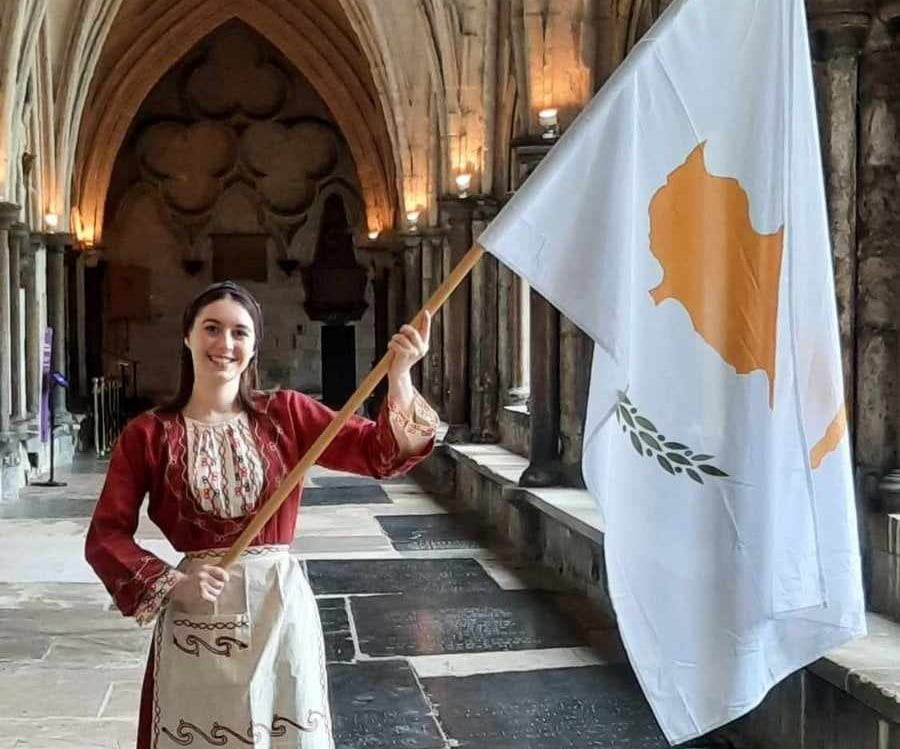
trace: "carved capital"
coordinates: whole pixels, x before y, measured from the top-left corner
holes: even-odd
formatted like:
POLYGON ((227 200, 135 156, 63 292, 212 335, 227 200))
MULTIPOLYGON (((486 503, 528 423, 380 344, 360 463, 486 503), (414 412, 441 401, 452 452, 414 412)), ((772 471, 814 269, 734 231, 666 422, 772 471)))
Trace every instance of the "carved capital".
POLYGON ((812 52, 816 59, 825 60, 840 56, 857 54, 862 48, 867 38, 872 19, 870 0, 813 0, 807 3, 812 52))

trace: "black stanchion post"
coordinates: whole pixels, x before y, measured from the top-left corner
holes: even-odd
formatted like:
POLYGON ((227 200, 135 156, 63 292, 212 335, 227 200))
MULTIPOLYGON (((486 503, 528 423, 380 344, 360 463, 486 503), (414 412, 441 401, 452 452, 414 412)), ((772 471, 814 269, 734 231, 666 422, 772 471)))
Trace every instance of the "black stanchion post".
POLYGON ((50 387, 51 391, 49 400, 50 406, 49 421, 50 419, 50 475, 48 481, 38 481, 31 484, 32 486, 47 487, 62 487, 67 486, 67 482, 60 482, 55 480, 55 440, 54 436, 55 426, 55 410, 52 405, 53 401, 52 388, 57 387, 68 388, 69 384, 64 375, 56 371, 50 372, 50 387))

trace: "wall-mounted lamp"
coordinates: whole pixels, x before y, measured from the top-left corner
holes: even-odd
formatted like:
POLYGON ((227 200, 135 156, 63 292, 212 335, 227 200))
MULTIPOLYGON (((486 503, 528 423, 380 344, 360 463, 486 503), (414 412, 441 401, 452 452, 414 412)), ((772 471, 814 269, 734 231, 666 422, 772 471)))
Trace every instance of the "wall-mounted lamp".
POLYGON ((455 181, 457 188, 458 195, 460 198, 464 198, 468 196, 468 191, 471 185, 471 179, 472 177, 470 173, 462 173, 456 176, 455 181))
POLYGON ((367 236, 370 241, 374 241, 378 239, 380 232, 376 230, 373 230, 368 232, 367 236))
POLYGON ((48 213, 44 215, 44 220, 46 228, 52 231, 56 229, 58 225, 58 215, 54 213, 48 213))
POLYGON ((558 110, 555 108, 549 108, 539 111, 538 115, 539 123, 543 130, 541 138, 547 140, 554 140, 558 138, 560 134, 558 119, 558 110))
POLYGON ((420 216, 420 210, 413 210, 406 213, 406 217, 408 222, 408 231, 413 232, 418 231, 418 224, 420 216))

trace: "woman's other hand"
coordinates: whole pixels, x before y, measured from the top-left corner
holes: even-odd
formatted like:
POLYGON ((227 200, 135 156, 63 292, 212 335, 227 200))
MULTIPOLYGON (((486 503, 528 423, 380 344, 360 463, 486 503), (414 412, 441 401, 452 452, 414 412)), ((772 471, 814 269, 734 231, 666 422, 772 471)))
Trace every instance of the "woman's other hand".
POLYGON ((388 372, 389 380, 398 380, 408 376, 411 367, 423 358, 429 349, 431 322, 431 315, 427 310, 423 310, 417 321, 416 327, 406 323, 391 339, 388 344, 388 350, 394 354, 388 372))
POLYGON ((213 565, 204 565, 196 571, 189 574, 179 573, 181 577, 169 594, 169 599, 182 606, 189 606, 203 600, 210 602, 215 602, 222 592, 229 579, 229 574, 224 568, 213 565))

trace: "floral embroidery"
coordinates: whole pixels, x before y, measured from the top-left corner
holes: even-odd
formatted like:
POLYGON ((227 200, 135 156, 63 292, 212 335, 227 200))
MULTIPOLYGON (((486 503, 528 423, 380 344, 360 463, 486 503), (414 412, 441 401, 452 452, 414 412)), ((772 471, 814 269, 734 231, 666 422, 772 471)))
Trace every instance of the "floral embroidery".
POLYGON ((140 601, 134 614, 137 623, 143 626, 153 621, 158 613, 163 601, 178 581, 179 577, 174 569, 167 568, 162 574, 152 581, 140 601))
POLYGON ((437 414, 418 392, 416 392, 409 413, 401 409, 389 399, 387 405, 391 421, 401 427, 404 434, 413 437, 431 437, 435 434, 439 421, 437 414))

